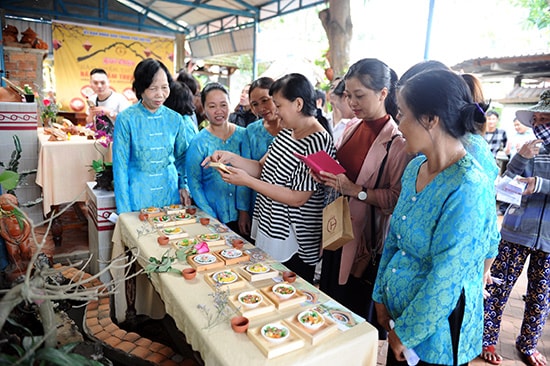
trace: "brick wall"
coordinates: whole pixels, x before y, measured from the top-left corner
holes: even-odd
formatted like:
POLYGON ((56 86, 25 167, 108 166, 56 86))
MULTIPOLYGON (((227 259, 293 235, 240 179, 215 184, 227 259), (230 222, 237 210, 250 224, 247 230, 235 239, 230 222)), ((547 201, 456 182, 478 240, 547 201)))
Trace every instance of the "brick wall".
POLYGON ((6 47, 3 48, 4 55, 5 77, 15 84, 22 87, 25 84, 29 84, 36 91, 41 92, 43 88, 43 68, 42 63, 48 52, 47 50, 43 50, 19 47, 6 47))

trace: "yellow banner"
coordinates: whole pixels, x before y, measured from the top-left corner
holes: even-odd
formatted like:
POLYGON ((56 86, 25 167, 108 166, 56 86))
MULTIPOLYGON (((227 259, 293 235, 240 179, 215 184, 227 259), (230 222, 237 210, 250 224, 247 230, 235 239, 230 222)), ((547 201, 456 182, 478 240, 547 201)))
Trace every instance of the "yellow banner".
POLYGON ((56 84, 56 101, 62 105, 62 111, 85 112, 86 98, 94 93, 90 85, 89 72, 94 68, 101 68, 105 69, 109 77, 111 89, 124 95, 134 103, 136 97, 132 90, 133 72, 139 62, 149 57, 157 59, 164 63, 170 72, 174 72, 174 37, 153 35, 101 27, 68 23, 52 22, 52 37, 56 84))

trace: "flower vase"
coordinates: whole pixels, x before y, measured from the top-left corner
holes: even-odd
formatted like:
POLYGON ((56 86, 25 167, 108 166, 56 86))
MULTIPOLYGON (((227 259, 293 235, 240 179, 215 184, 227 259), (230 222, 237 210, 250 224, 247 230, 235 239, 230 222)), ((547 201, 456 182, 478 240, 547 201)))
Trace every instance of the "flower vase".
POLYGON ((114 190, 113 181, 113 172, 112 165, 106 165, 108 166, 104 166, 104 170, 101 172, 97 172, 95 175, 96 187, 95 185, 94 189, 100 189, 108 191, 112 191, 114 190))

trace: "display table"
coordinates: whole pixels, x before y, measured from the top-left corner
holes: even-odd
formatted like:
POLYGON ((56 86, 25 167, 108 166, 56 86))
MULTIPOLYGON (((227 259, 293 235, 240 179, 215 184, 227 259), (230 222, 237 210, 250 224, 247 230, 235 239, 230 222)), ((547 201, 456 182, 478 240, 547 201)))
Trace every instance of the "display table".
MULTIPOLYGON (((86 201, 86 182, 95 180, 95 175, 91 167, 92 161, 104 158, 96 148, 94 140, 89 140, 83 136, 71 136, 70 140, 64 141, 49 141, 50 136, 44 134, 43 128, 38 128, 38 134, 39 150, 36 182, 42 189, 44 215, 48 217, 53 208, 58 209, 60 205, 74 201, 82 202, 86 201)), ((52 232, 56 245, 60 245, 63 228, 62 224, 52 227, 52 232)), ((84 205, 74 205, 80 226, 88 224, 85 215, 80 209, 84 205)), ((98 145, 97 149, 105 149, 98 145)))
MULTIPOLYGON (((193 280, 186 280, 178 273, 151 273, 150 281, 163 302, 148 307, 143 305, 149 300, 148 295, 141 294, 138 286, 136 304, 143 308, 137 312, 147 314, 151 311, 158 311, 160 305, 174 319, 177 326, 185 335, 188 342, 200 354, 206 365, 344 365, 376 365, 378 345, 378 331, 367 322, 360 322, 344 331, 339 330, 328 338, 315 345, 306 342, 302 348, 271 358, 266 357, 247 335, 233 332, 228 319, 212 327, 208 327, 207 319, 198 306, 203 304, 215 313, 212 297, 214 290, 205 279, 208 272, 199 271, 193 280)), ((119 216, 113 236, 113 257, 123 254, 126 248, 139 248, 138 263, 145 268, 151 256, 160 259, 170 246, 160 246, 157 242, 158 233, 150 231, 151 225, 147 222, 140 221, 137 213, 124 213, 119 216)), ((314 305, 308 301, 287 309, 280 309, 250 319, 250 329, 285 318, 314 305)), ((335 301, 299 277, 295 284, 297 288, 311 289, 317 293, 316 305, 330 301, 338 305, 335 301)), ((197 223, 185 225, 185 230, 192 237, 209 232, 210 228, 197 223)), ((256 282, 246 283, 247 289, 263 287, 275 283, 273 279, 267 279, 256 282)), ((115 304, 118 318, 121 307, 124 291, 120 291, 115 300, 115 304)), ((177 263, 172 266, 178 269, 191 267, 186 263, 177 263)), ((279 263, 271 261, 270 265, 274 268, 283 266, 279 263)), ((251 244, 246 244, 245 249, 257 251, 251 244)), ((113 272, 113 278, 120 278, 121 273, 113 272)), ((234 295, 244 290, 231 290, 234 295)), ((228 266, 232 268, 240 265, 228 266)), ((227 235, 236 235, 231 232, 227 235)))

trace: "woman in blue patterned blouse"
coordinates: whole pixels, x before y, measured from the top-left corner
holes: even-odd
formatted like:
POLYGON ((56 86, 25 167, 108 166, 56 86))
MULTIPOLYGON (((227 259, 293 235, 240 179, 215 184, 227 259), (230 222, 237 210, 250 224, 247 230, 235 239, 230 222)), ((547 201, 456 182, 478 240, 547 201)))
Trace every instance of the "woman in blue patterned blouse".
POLYGON ((201 162, 215 151, 222 148, 240 155, 245 133, 245 129, 228 121, 229 112, 229 96, 225 87, 219 83, 210 83, 205 86, 201 94, 201 98, 207 120, 209 121, 209 125, 201 130, 191 141, 186 159, 186 167, 191 195, 196 205, 209 215, 228 225, 233 231, 240 232, 238 222, 244 220, 249 220, 247 210, 239 211, 237 207, 237 202, 242 202, 247 207, 248 197, 247 192, 237 190, 236 186, 224 182, 215 169, 206 169, 201 166, 201 162))
POLYGON ((182 115, 162 105, 169 95, 172 79, 165 65, 155 59, 145 59, 135 67, 133 87, 139 102, 122 111, 118 116, 114 131, 113 164, 115 198, 118 213, 138 211, 142 208, 153 206, 159 207, 176 203, 191 204, 185 178, 185 154, 194 132, 192 125, 184 122, 182 115))
MULTIPOLYGON (((261 77, 252 83, 249 90, 249 98, 252 111, 262 119, 249 124, 246 128, 242 154, 243 157, 254 160, 261 160, 267 152, 276 135, 281 131, 282 127, 280 122, 280 118, 277 114, 277 109, 272 98, 269 94, 269 90, 274 80, 268 77, 261 77)), ((240 202, 239 210, 247 210, 252 215, 256 198, 256 192, 246 187, 239 187, 249 192, 250 198, 248 207, 244 207, 240 202)), ((250 235, 250 224, 245 227, 240 229, 250 235)))
POLYGON ((453 365, 466 364, 481 353, 481 332, 483 328, 483 281, 484 260, 494 244, 486 240, 486 228, 492 221, 491 216, 494 212, 493 184, 473 157, 465 151, 461 139, 467 132, 475 133, 476 122, 482 122, 485 117, 482 110, 473 102, 467 85, 461 77, 448 70, 430 70, 413 76, 401 86, 398 96, 400 129, 406 139, 406 152, 419 155, 410 162, 403 175, 401 193, 390 223, 390 229, 385 243, 373 294, 379 322, 388 330, 389 349, 387 364, 395 365, 405 361, 405 349, 415 349, 421 364, 453 365))

